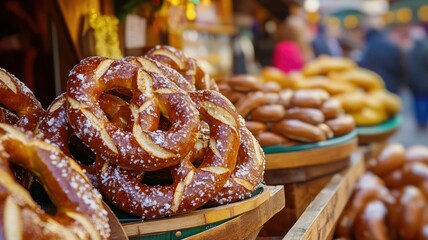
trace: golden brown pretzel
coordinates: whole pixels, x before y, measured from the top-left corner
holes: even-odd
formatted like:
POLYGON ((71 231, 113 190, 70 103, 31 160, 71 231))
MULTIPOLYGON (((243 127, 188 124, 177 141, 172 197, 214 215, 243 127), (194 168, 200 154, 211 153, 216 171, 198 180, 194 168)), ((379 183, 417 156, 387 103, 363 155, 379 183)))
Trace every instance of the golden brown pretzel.
MULTIPOLYGON (((17 117, 19 119, 14 119, 8 112, 4 112, 6 120, 4 123, 13 123, 7 121, 14 121, 14 125, 28 131, 33 131, 35 128, 40 117, 44 114, 44 110, 40 103, 29 88, 13 75, 0 67, 0 105, 17 117)), ((21 184, 28 188, 30 187, 33 179, 30 173, 16 166, 13 166, 15 176, 21 184)))
POLYGON ((255 135, 266 131, 268 127, 266 123, 255 121, 246 120, 245 123, 246 123, 246 127, 250 130, 251 133, 255 135))
POLYGON ((337 225, 335 233, 337 237, 344 237, 350 239, 353 233, 351 230, 354 225, 357 216, 365 207, 369 202, 376 200, 380 200, 385 203, 390 204, 394 203, 394 198, 385 186, 381 179, 375 175, 369 172, 363 175, 359 180, 354 191, 353 195, 342 213, 337 225))
POLYGON ((325 117, 325 119, 330 119, 338 117, 338 116, 344 112, 341 105, 339 101, 333 98, 331 98, 326 101, 323 104, 321 108, 321 110, 323 113, 325 117))
POLYGON ((392 224, 391 229, 398 229, 398 234, 401 239, 415 239, 419 236, 423 221, 424 215, 423 217, 424 211, 427 205, 426 200, 422 192, 417 187, 413 186, 406 186, 401 191, 394 206, 397 211, 397 220, 396 224, 392 224))
POLYGON ((385 205, 382 201, 376 200, 375 201, 369 202, 358 216, 355 222, 354 233, 355 239, 360 240, 370 239, 377 240, 389 240, 389 235, 387 224, 387 215, 388 211, 385 205))
POLYGON ((79 167, 56 147, 36 139, 30 132, 24 134, 10 125, 0 124, 0 145, 1 149, 0 160, 0 197, 2 217, 0 236, 7 239, 108 239, 110 232, 107 214, 103 207, 101 197, 97 191, 91 186, 79 167), (32 172, 38 178, 56 207, 56 214, 48 215, 36 204, 27 191, 15 182, 8 167, 10 162, 16 164, 32 172))
POLYGON ((180 73, 191 85, 196 87, 197 90, 209 89, 218 91, 218 87, 214 80, 199 67, 195 59, 189 58, 184 55, 182 51, 176 49, 170 46, 166 46, 158 45, 149 50, 146 54, 146 57, 150 58, 168 66, 174 69, 180 73))
POLYGON ((407 163, 404 165, 403 174, 403 179, 406 184, 418 185, 425 181, 428 181, 428 165, 426 165, 420 162, 415 162, 411 163, 407 163))
POLYGON ((264 92, 274 92, 279 93, 281 90, 282 89, 279 83, 273 82, 266 82, 262 84, 260 90, 264 92))
POLYGON ((302 89, 294 92, 293 96, 291 99, 291 104, 296 107, 309 108, 321 108, 322 104, 329 98, 329 94, 325 91, 321 89, 302 89))
POLYGON ((123 168, 138 170, 153 170, 165 168, 176 164, 192 150, 199 128, 199 120, 197 111, 188 94, 162 75, 144 70, 124 61, 117 61, 101 57, 90 57, 83 60, 74 67, 69 76, 69 80, 67 84, 67 108, 70 124, 78 137, 98 155, 109 160, 123 168), (129 104, 133 117, 132 132, 125 131, 109 121, 97 102, 103 92, 117 88, 126 88, 133 94, 129 104), (157 129, 161 113, 171 121, 172 127, 166 131, 158 131, 157 129))
POLYGON ((231 102, 231 103, 236 104, 240 99, 245 97, 246 94, 241 92, 239 92, 232 90, 224 90, 226 91, 221 91, 222 94, 228 98, 231 102))
POLYGON ((336 137, 337 136, 342 135, 350 132, 355 129, 355 121, 350 115, 344 114, 341 115, 335 118, 327 120, 325 124, 330 127, 336 137))
POLYGON ((326 136, 323 130, 322 130, 316 126, 298 120, 292 119, 288 119, 277 122, 271 126, 271 131, 287 138, 298 141, 306 142, 310 143, 311 142, 317 142, 325 140, 326 136))
POLYGON ((334 133, 330 127, 326 124, 324 123, 320 123, 322 124, 318 124, 317 127, 323 131, 326 137, 327 138, 329 139, 334 137, 335 134, 334 133))
POLYGON ((399 144, 391 144, 386 147, 377 158, 378 159, 373 158, 369 160, 367 169, 380 176, 391 172, 402 167, 404 164, 404 157, 405 151, 403 146, 399 144))
POLYGON ((287 139, 280 135, 269 131, 265 131, 267 132, 262 132, 258 134, 255 135, 255 136, 259 143, 262 147, 268 146, 279 145, 288 145, 286 146, 296 145, 297 143, 292 141, 292 140, 287 139))
POLYGON ((262 86, 262 84, 260 80, 254 76, 250 75, 246 75, 242 74, 243 75, 236 75, 230 78, 226 79, 226 81, 231 88, 236 91, 245 92, 250 92, 257 91, 261 90, 262 86))
POLYGON ((246 118, 250 112, 256 108, 256 107, 270 103, 275 100, 276 95, 279 99, 279 94, 266 94, 259 91, 255 91, 257 92, 252 92, 248 93, 245 97, 239 100, 236 104, 236 108, 238 112, 242 117, 246 118))
POLYGON ((286 112, 283 106, 278 104, 272 104, 268 105, 264 105, 257 107, 252 111, 251 112, 249 116, 252 120, 262 122, 273 122, 278 121, 284 118, 286 112))
POLYGON ((279 93, 279 99, 277 103, 282 105, 286 108, 289 108, 291 105, 291 99, 293 96, 293 91, 289 89, 285 89, 279 93))
POLYGON ((164 186, 151 186, 141 183, 144 174, 123 169, 109 164, 108 160, 97 159, 97 170, 102 193, 117 207, 145 219, 162 217, 193 210, 203 205, 219 192, 230 176, 235 166, 239 147, 238 116, 234 107, 225 97, 215 91, 205 90, 190 93, 192 99, 195 103, 204 120, 209 124, 210 130, 209 146, 206 150, 204 158, 199 167, 195 168, 191 162, 194 153, 189 154, 177 165, 171 168, 171 173, 173 177, 173 184, 164 186))
POLYGON ((241 117, 239 117, 240 122, 239 133, 241 140, 237 159, 237 163, 230 177, 224 186, 213 199, 210 200, 209 204, 225 204, 235 202, 250 197, 256 188, 262 181, 265 164, 265 159, 264 154, 258 142, 251 133, 245 126, 245 120, 241 117))
POLYGON ((295 107, 285 110, 285 114, 284 118, 287 119, 294 119, 302 121, 313 125, 317 125, 323 123, 325 120, 323 113, 318 109, 314 108, 308 108, 295 107))

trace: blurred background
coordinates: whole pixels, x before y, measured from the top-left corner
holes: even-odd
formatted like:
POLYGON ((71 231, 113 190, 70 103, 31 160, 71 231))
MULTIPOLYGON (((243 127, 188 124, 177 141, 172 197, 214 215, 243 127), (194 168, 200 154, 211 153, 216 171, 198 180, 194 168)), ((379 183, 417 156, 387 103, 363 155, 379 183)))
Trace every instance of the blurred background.
POLYGON ((183 50, 187 55, 198 59, 202 68, 217 79, 241 73, 258 73, 263 66, 275 66, 288 73, 298 70, 307 62, 322 54, 351 58, 361 66, 377 72, 383 79, 388 90, 401 96, 404 103, 403 115, 405 120, 399 132, 392 140, 408 145, 428 142, 427 122, 428 118, 428 1, 424 0, 293 0, 81 0, 69 1, 65 0, 2 0, 0 8, 0 17, 2 25, 0 29, 0 66, 15 75, 35 92, 36 96, 45 107, 64 90, 68 74, 74 65, 86 56, 95 55, 117 58, 129 55, 142 55, 146 49, 157 44, 168 44, 183 50), (286 57, 278 59, 277 52, 286 57))

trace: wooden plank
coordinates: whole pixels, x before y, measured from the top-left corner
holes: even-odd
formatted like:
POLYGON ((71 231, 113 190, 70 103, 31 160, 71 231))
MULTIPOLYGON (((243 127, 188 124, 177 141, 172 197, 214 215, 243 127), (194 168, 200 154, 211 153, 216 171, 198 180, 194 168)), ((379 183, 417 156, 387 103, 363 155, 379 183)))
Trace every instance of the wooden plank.
POLYGON ((283 209, 285 205, 284 190, 284 186, 275 186, 269 188, 270 194, 270 198, 265 202, 258 207, 218 226, 198 234, 197 234, 185 239, 196 239, 201 240, 205 239, 209 240, 214 239, 218 239, 239 240, 254 236, 254 232, 261 228, 265 222, 269 220, 274 214, 283 209))
POLYGON ((350 141, 329 147, 311 149, 309 150, 292 152, 273 154, 266 154, 266 170, 293 168, 315 165, 333 162, 343 159, 351 155, 357 148, 357 138, 350 141))
POLYGON ((109 223, 111 230, 111 234, 110 239, 113 240, 127 240, 128 238, 118 219, 117 219, 115 215, 108 205, 104 202, 103 201, 103 205, 106 210, 108 215, 109 223))
POLYGON ((341 160, 329 163, 310 166, 297 168, 279 169, 271 170, 267 170, 264 177, 265 181, 268 185, 273 185, 293 183, 300 182, 305 182, 309 181, 313 179, 332 174, 344 169, 349 166, 349 157, 341 160))
POLYGON ((167 218, 155 220, 149 220, 142 222, 124 223, 123 228, 129 237, 136 236, 149 235, 162 232, 174 231, 205 225, 234 217, 258 207, 269 199, 271 194, 268 186, 264 186, 263 191, 258 195, 248 199, 234 203, 221 206, 203 209, 167 218))
POLYGON ((327 239, 335 225, 349 198, 358 179, 365 172, 365 166, 363 157, 360 152, 355 152, 352 156, 352 166, 341 173, 335 174, 327 185, 311 203, 299 219, 283 239, 327 239))

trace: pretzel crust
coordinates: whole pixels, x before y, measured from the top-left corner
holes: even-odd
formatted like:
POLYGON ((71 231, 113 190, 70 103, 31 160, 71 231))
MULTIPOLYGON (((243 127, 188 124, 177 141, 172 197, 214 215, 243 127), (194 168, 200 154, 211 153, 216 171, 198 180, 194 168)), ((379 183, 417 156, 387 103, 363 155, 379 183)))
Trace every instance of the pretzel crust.
POLYGON ((67 86, 67 108, 70 124, 78 137, 98 155, 106 159, 110 159, 115 164, 123 168, 143 171, 156 170, 175 165, 187 155, 195 143, 199 126, 199 120, 196 108, 187 94, 164 76, 153 72, 149 72, 124 61, 117 61, 101 57, 90 57, 83 60, 72 69, 67 86), (118 88, 126 88, 133 94, 129 104, 133 117, 133 123, 132 132, 125 131, 109 121, 97 102, 100 96, 104 91, 118 88), (161 131, 157 129, 161 112, 172 122, 172 127, 167 131, 161 131))

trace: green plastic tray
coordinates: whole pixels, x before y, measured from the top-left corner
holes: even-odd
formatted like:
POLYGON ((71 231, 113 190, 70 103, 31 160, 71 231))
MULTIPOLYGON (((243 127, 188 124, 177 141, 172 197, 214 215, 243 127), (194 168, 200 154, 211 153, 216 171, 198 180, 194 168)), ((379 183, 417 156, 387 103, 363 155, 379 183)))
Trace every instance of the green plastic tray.
POLYGON ((263 151, 267 154, 271 154, 282 153, 291 152, 302 151, 310 149, 319 148, 329 147, 348 142, 353 140, 357 135, 357 131, 355 130, 347 134, 323 141, 315 143, 304 144, 300 145, 292 146, 287 146, 279 145, 263 147, 263 151))
POLYGON ((361 126, 357 127, 357 134, 361 136, 377 135, 380 134, 388 132, 398 128, 402 123, 403 121, 403 116, 400 114, 397 115, 380 124, 372 126, 361 126))

